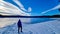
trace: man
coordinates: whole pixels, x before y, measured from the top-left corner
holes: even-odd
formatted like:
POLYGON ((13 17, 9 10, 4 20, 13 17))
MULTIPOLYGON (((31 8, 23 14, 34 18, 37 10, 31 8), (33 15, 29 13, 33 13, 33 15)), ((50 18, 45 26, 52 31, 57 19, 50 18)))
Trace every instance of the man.
POLYGON ((18 34, 21 30, 22 33, 22 24, 20 20, 19 20, 17 24, 18 26, 18 34))

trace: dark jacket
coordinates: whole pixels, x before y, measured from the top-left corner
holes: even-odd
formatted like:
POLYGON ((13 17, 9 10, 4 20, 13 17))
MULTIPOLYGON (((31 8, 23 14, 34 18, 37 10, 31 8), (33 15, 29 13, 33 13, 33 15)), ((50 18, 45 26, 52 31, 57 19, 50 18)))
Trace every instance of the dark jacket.
POLYGON ((17 27, 22 27, 22 24, 20 20, 19 20, 17 24, 19 26, 17 27))

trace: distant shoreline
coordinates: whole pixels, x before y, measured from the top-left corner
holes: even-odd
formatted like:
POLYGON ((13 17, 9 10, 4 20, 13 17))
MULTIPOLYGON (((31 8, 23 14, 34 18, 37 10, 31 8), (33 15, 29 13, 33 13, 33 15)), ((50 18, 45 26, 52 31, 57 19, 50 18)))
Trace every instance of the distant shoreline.
POLYGON ((23 16, 15 15, 17 16, 12 15, 11 17, 11 15, 9 16, 3 15, 5 16, 0 15, 0 18, 60 18, 60 15, 56 15, 50 16, 23 16))

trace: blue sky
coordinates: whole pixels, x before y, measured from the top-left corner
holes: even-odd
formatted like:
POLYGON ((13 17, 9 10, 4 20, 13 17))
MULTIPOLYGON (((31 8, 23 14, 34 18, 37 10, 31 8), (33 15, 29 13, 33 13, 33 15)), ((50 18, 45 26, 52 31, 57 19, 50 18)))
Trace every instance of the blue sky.
MULTIPOLYGON (((54 7, 59 4, 58 1, 59 0, 19 0, 24 6, 27 10, 29 6, 30 8, 31 6, 32 10, 31 13, 30 11, 31 15, 35 16, 39 16, 41 12, 43 12, 54 7)), ((47 13, 44 14, 49 15, 47 14, 51 15, 59 13, 58 12, 58 10, 53 10, 55 11, 51 11, 47 13), (53 12, 53 13, 52 14, 52 12, 53 12)), ((4 0, 7 1, 17 6, 12 0, 4 0)))

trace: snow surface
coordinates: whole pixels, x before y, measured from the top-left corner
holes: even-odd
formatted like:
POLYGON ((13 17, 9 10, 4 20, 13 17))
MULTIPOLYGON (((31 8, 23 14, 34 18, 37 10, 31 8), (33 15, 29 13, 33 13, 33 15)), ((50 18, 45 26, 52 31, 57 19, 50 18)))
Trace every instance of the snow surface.
MULTIPOLYGON (((23 32, 19 34, 60 34, 60 19, 58 19, 54 20, 45 22, 32 24, 28 24, 22 23, 23 25, 23 32)), ((18 34, 17 28, 18 30, 16 22, 15 24, 1 28, 0 29, 0 34, 18 34)))

